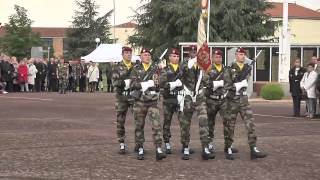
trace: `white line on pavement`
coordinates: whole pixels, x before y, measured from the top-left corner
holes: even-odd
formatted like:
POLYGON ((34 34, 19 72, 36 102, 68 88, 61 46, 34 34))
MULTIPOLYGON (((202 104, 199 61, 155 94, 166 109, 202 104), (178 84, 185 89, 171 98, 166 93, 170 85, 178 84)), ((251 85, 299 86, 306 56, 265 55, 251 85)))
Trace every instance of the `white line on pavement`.
POLYGON ((15 97, 9 96, 11 97, 7 96, 0 96, 0 98, 14 99, 23 100, 31 100, 46 101, 52 101, 53 99, 38 98, 34 98, 22 97, 15 97))

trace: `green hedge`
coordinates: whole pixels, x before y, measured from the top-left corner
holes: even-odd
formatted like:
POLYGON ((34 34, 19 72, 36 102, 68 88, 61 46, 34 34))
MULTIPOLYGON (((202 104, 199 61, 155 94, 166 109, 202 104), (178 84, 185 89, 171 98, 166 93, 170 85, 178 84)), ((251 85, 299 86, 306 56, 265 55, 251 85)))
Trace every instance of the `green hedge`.
POLYGON ((260 94, 262 97, 263 98, 267 100, 279 100, 283 98, 284 96, 284 92, 280 84, 270 83, 265 85, 264 85, 261 90, 260 94))

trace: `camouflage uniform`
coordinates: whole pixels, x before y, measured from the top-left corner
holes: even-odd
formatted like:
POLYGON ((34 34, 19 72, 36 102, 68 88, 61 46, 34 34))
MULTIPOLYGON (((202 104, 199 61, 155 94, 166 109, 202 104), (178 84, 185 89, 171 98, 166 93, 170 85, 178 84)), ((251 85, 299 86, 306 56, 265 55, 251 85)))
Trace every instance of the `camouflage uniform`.
POLYGON ((78 91, 77 90, 78 85, 79 86, 80 77, 81 73, 81 65, 79 64, 75 64, 71 66, 72 68, 72 73, 71 75, 73 79, 72 88, 71 90, 74 92, 78 91))
POLYGON ((132 106, 133 101, 132 103, 130 96, 130 92, 129 90, 125 90, 125 80, 130 78, 131 70, 132 72, 133 64, 128 70, 128 68, 123 61, 122 61, 115 66, 112 72, 112 80, 115 88, 116 96, 116 100, 115 107, 117 114, 117 135, 119 143, 124 143, 125 139, 125 125, 126 115, 130 106, 132 106))
POLYGON ((182 76, 181 80, 184 86, 184 88, 189 90, 194 95, 185 95, 183 113, 180 121, 181 137, 181 142, 184 147, 188 147, 190 140, 190 128, 192 115, 196 110, 199 123, 199 130, 201 143, 203 148, 207 147, 209 142, 209 134, 207 114, 207 110, 205 92, 205 87, 208 80, 208 75, 203 71, 203 76, 200 85, 198 94, 194 94, 195 92, 196 86, 200 72, 199 68, 194 66, 190 68, 188 67, 188 63, 184 63, 182 67, 183 69, 182 76), (195 101, 191 98, 196 98, 195 101))
POLYGON ((171 134, 170 128, 173 115, 176 111, 178 118, 179 122, 180 121, 181 113, 178 111, 179 107, 177 96, 179 92, 182 88, 175 88, 174 90, 170 91, 168 84, 170 82, 172 82, 176 80, 176 76, 177 76, 179 72, 179 68, 175 71, 173 67, 169 64, 168 66, 163 69, 162 69, 160 77, 160 88, 163 89, 163 94, 162 92, 163 98, 163 109, 164 113, 163 132, 163 138, 165 143, 169 143, 170 142, 171 134))
MULTIPOLYGON (((148 118, 151 123, 153 133, 153 137, 154 143, 157 148, 161 147, 162 141, 162 137, 161 139, 162 134, 161 130, 160 115, 159 110, 157 104, 159 97, 159 93, 160 89, 157 85, 159 80, 159 74, 155 73, 148 79, 145 81, 153 80, 156 86, 150 88, 144 93, 140 93, 140 95, 135 95, 135 101, 133 109, 134 113, 135 123, 136 127, 135 130, 135 141, 137 147, 143 147, 143 143, 145 142, 144 131, 145 119, 148 118)), ((146 72, 142 64, 137 64, 133 69, 131 75, 131 87, 136 93, 141 91, 141 83, 146 74, 152 69, 153 69, 152 64, 146 72)))
POLYGON ((57 67, 57 74, 59 82, 59 92, 62 93, 66 93, 67 88, 68 84, 69 72, 69 64, 67 63, 61 64, 63 63, 59 63, 57 67))
MULTIPOLYGON (((209 73, 209 81, 207 89, 207 102, 209 133, 210 142, 212 142, 214 138, 214 133, 216 116, 219 111, 219 113, 223 120, 224 130, 224 135, 225 143, 229 142, 230 131, 229 128, 229 122, 227 114, 228 106, 228 104, 226 100, 227 91, 225 87, 231 87, 232 85, 232 81, 229 73, 225 73, 225 67, 222 68, 220 72, 215 65, 212 65, 212 67, 209 73), (224 87, 220 87, 216 89, 214 89, 213 81, 221 81, 221 79, 224 83, 224 87)), ((228 147, 230 146, 225 146, 228 147)))
MULTIPOLYGON (((255 126, 253 122, 253 112, 250 106, 248 101, 248 97, 246 93, 246 88, 242 88, 239 93, 239 95, 236 94, 236 89, 233 85, 231 86, 227 86, 226 88, 228 91, 227 101, 228 101, 229 110, 227 114, 229 115, 228 119, 230 119, 229 123, 230 129, 228 139, 225 143, 226 147, 230 147, 233 143, 234 131, 237 115, 239 113, 245 124, 245 126, 248 132, 248 138, 249 146, 251 147, 255 147, 257 139, 255 131, 255 126)), ((249 68, 251 69, 250 65, 246 64, 245 63, 241 71, 240 68, 237 64, 238 63, 233 63, 228 71, 230 77, 231 77, 234 83, 234 79, 249 68)))

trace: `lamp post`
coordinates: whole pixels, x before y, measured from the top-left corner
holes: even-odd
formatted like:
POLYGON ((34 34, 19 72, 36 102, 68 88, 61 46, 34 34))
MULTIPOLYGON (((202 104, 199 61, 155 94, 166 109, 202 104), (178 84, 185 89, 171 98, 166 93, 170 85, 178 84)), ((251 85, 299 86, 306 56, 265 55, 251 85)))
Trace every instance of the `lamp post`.
POLYGON ((50 46, 48 46, 48 57, 47 55, 49 61, 50 57, 50 46))
POLYGON ((95 40, 96 44, 96 48, 97 48, 100 42, 100 38, 96 38, 95 40))

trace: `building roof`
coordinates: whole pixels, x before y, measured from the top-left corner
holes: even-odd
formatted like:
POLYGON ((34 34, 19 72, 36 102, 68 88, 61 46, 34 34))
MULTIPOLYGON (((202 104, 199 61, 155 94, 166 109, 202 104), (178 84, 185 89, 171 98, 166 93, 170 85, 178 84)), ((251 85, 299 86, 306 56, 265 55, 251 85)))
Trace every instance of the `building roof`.
POLYGON ((113 27, 120 28, 134 28, 138 25, 136 24, 131 22, 127 22, 127 23, 120 24, 113 27))
MULTIPOLYGON (((69 28, 57 27, 32 27, 32 31, 40 34, 40 37, 57 38, 58 37, 65 37, 66 31, 69 28)), ((4 27, 0 28, 0 37, 4 36, 6 32, 4 27)))
MULTIPOLYGON (((290 2, 288 7, 289 13, 289 18, 292 19, 320 19, 320 12, 304 7, 297 4, 291 3, 290 2)), ((265 13, 270 15, 271 17, 276 18, 282 18, 283 14, 283 3, 276 2, 272 2, 272 3, 274 7, 270 9, 266 10, 266 12, 265 13)))

